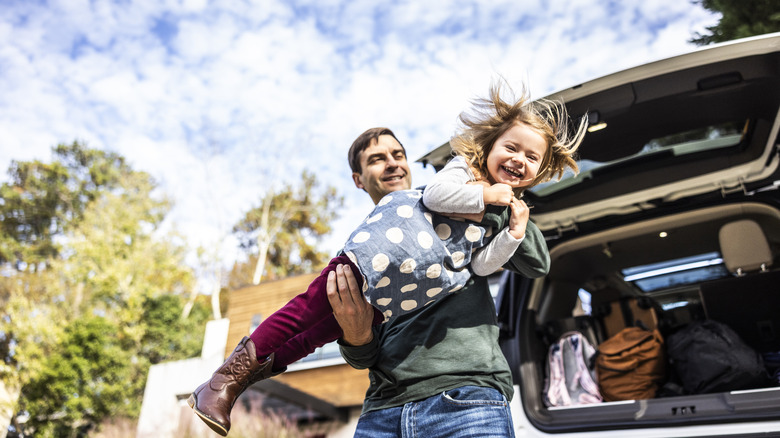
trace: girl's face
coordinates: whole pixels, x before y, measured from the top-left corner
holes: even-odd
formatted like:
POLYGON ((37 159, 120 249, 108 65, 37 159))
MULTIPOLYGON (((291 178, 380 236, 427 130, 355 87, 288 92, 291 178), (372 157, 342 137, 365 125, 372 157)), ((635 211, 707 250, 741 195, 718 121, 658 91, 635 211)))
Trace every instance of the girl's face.
POLYGON ((496 140, 487 157, 487 168, 491 184, 503 183, 515 188, 525 187, 530 185, 534 180, 539 172, 542 161, 547 150, 547 144, 542 135, 524 123, 517 123, 496 140))

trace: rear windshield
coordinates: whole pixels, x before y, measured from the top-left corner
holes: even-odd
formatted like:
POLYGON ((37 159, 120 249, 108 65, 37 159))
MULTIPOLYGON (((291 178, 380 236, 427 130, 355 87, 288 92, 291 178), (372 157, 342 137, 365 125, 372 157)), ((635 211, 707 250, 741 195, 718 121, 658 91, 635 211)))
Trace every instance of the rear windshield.
MULTIPOLYGON (((597 169, 613 168, 629 166, 633 163, 637 163, 637 158, 650 156, 661 153, 671 154, 675 157, 737 146, 741 141, 747 129, 747 122, 741 121, 710 125, 697 129, 677 133, 653 139, 648 142, 636 153, 612 161, 600 162, 586 159, 577 161, 581 172, 576 176, 568 169, 560 181, 553 180, 538 185, 528 190, 537 196, 544 197, 594 177, 593 173, 597 169)), ((609 126, 593 125, 588 130, 599 129, 609 129, 609 126)))

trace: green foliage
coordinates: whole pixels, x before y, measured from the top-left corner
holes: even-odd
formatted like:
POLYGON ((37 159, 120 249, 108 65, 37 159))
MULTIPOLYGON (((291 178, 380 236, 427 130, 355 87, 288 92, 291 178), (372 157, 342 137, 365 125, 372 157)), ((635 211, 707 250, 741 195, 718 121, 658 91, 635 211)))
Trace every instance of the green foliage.
MULTIPOLYGON (((270 278, 283 278, 287 276, 311 272, 320 267, 330 259, 332 255, 315 249, 320 238, 331 231, 331 223, 337 216, 338 211, 343 205, 343 198, 338 195, 335 187, 329 186, 320 191, 318 181, 312 173, 304 171, 299 185, 295 187, 289 184, 276 191, 268 192, 263 199, 260 206, 250 209, 239 223, 235 225, 233 231, 241 246, 250 256, 249 266, 260 260, 270 278)), ((231 281, 232 285, 244 285, 250 283, 252 269, 247 266, 234 266, 231 281)))
POLYGON ((192 269, 183 263, 187 247, 177 234, 159 232, 160 224, 171 207, 167 200, 153 196, 156 186, 150 175, 129 168, 121 157, 75 144, 55 148, 54 163, 14 162, 12 182, 2 186, 1 215, 15 218, 14 226, 0 227, 0 245, 5 269, 0 281, 0 351, 6 366, 0 369, 0 379, 22 388, 20 404, 31 415, 26 427, 33 436, 79 436, 106 418, 138 416, 149 365, 198 355, 210 310, 196 299, 188 318, 182 318, 185 299, 194 282, 192 269), (36 169, 21 177, 18 169, 36 169))
POLYGON ((53 163, 44 163, 37 160, 29 162, 13 161, 8 171, 10 181, 0 186, 0 263, 11 263, 18 270, 30 269, 35 270, 43 263, 59 254, 59 246, 54 240, 54 236, 61 234, 69 224, 78 222, 87 204, 93 200, 103 191, 117 187, 121 176, 132 172, 123 158, 113 153, 89 149, 75 141, 70 145, 58 145, 53 150, 53 163))
POLYGON ((183 301, 179 297, 171 295, 162 295, 155 298, 148 298, 144 303, 142 320, 146 322, 145 332, 141 340, 140 354, 152 365, 168 361, 183 359, 197 356, 200 352, 203 340, 205 324, 210 314, 207 305, 198 301, 187 319, 181 319, 183 301))
POLYGON ((70 436, 77 430, 87 428, 101 419, 123 413, 131 403, 127 387, 137 386, 138 382, 131 366, 131 354, 116 335, 119 331, 117 324, 99 316, 89 316, 72 321, 65 329, 61 339, 43 362, 41 370, 31 381, 22 387, 22 408, 31 414, 26 426, 38 436, 70 436))
POLYGON ((780 3, 776 0, 696 0, 695 2, 701 5, 708 10, 722 15, 718 25, 707 27, 708 34, 697 34, 689 41, 697 45, 705 45, 758 35, 780 31, 780 3))

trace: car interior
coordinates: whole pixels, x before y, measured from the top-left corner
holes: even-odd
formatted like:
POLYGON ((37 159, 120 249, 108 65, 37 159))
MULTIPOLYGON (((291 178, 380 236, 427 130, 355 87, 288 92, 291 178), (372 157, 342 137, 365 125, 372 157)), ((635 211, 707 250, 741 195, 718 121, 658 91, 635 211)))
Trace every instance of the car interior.
POLYGON ((551 249, 551 270, 543 282, 536 282, 525 305, 524 326, 519 330, 524 336, 521 370, 524 407, 540 424, 541 429, 550 431, 570 425, 583 426, 637 424, 637 420, 695 422, 734 421, 735 417, 752 418, 780 409, 780 387, 746 388, 743 393, 716 397, 705 395, 659 394, 653 401, 645 401, 641 416, 637 417, 640 407, 637 401, 606 402, 598 405, 550 408, 543 406, 541 394, 546 376, 545 366, 548 348, 558 337, 572 330, 581 331, 595 347, 629 325, 659 330, 665 337, 696 320, 714 319, 728 325, 754 350, 766 356, 767 375, 777 373, 779 364, 771 361, 780 349, 780 234, 780 211, 761 202, 734 202, 647 220, 573 239, 551 249), (609 410, 600 413, 583 407, 609 410))

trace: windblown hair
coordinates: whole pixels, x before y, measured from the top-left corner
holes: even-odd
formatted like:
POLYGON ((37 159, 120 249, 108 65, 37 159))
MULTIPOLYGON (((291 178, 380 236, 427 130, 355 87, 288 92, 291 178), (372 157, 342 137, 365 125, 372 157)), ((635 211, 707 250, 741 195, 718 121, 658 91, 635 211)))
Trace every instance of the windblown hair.
POLYGON ((449 143, 456 154, 464 157, 478 180, 488 181, 487 157, 495 143, 502 135, 518 123, 525 124, 540 134, 547 144, 547 150, 544 156, 537 175, 530 185, 514 190, 518 196, 526 189, 550 180, 556 175, 559 181, 568 167, 576 174, 579 170, 575 154, 584 137, 587 126, 587 117, 583 116, 572 132, 570 125, 571 121, 563 103, 543 99, 532 101, 526 88, 521 89, 520 97, 513 104, 502 99, 503 83, 493 83, 490 88, 489 97, 473 100, 473 113, 463 112, 458 118, 463 126, 462 132, 451 139, 449 143))

